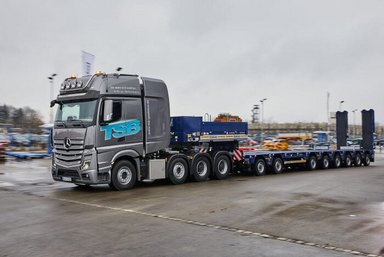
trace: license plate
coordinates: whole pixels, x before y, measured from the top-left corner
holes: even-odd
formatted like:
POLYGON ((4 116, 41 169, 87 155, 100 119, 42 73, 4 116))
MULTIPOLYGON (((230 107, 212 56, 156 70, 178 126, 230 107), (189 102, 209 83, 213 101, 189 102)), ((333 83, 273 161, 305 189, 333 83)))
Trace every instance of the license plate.
POLYGON ((68 182, 72 182, 72 178, 68 177, 62 177, 62 181, 68 182))

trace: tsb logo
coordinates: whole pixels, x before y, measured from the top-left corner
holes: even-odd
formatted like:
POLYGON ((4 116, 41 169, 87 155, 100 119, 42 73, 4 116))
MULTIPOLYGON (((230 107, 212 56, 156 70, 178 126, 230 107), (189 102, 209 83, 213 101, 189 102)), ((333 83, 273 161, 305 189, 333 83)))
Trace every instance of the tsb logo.
POLYGON ((141 131, 140 120, 126 120, 128 121, 123 121, 109 124, 101 127, 99 131, 105 131, 105 140, 109 140, 113 137, 114 138, 120 138, 126 136, 133 135, 138 133, 141 131))

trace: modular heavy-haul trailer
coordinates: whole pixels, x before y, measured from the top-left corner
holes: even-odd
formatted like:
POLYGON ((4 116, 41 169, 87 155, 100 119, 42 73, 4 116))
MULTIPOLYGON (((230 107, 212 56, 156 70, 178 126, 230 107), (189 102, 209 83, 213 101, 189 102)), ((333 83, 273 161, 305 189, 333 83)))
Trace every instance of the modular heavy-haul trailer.
POLYGON ((125 74, 107 74, 99 72, 91 76, 66 78, 61 86, 60 93, 50 106, 58 105, 53 131, 52 176, 54 180, 73 183, 80 185, 108 184, 113 188, 119 190, 132 188, 137 181, 168 179, 174 184, 182 184, 190 178, 196 181, 204 181, 210 178, 225 179, 234 170, 242 172, 251 172, 257 175, 263 175, 267 169, 271 169, 276 173, 281 173, 284 168, 294 165, 307 165, 311 169, 317 168, 318 164, 327 169, 332 163, 336 168, 343 164, 367 165, 374 160, 373 150, 348 149, 312 151, 258 152, 241 152, 238 142, 247 139, 248 129, 246 122, 204 122, 201 117, 182 116, 170 117, 170 111, 167 87, 161 80, 125 74))
POLYGON ((257 175, 264 175, 268 169, 277 174, 283 173, 284 169, 300 166, 305 167, 309 170, 314 170, 318 168, 324 169, 333 168, 338 168, 342 166, 347 167, 364 165, 365 166, 369 166, 372 160, 374 161, 374 150, 366 150, 350 148, 346 148, 342 150, 325 150, 279 151, 270 152, 272 151, 263 152, 253 151, 245 152, 244 155, 243 171, 247 170, 257 175))

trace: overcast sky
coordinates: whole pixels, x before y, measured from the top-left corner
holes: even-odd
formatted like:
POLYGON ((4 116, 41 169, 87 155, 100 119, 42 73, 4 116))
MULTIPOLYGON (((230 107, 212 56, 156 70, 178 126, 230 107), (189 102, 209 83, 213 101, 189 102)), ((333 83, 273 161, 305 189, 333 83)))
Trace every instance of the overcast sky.
MULTIPOLYGON (((330 92, 330 111, 338 110, 340 101, 344 100, 343 108, 351 113, 352 109, 375 109, 377 121, 384 124, 384 1, 321 0, 239 1, 176 0, 172 1, 102 1, 98 0, 80 1, 0 0, 0 103, 18 107, 29 106, 38 110, 48 122, 50 94, 48 76, 53 73, 57 73, 54 86, 57 95, 60 83, 73 72, 81 76, 81 49, 95 55, 95 68, 107 72, 112 72, 120 65, 124 72, 162 79, 167 83, 170 97, 172 115, 203 115, 209 112, 213 117, 225 111, 250 121, 252 107, 265 97, 265 121, 286 122, 311 121, 326 121, 326 93, 330 92)), ((355 119, 360 120, 360 114, 355 119)))

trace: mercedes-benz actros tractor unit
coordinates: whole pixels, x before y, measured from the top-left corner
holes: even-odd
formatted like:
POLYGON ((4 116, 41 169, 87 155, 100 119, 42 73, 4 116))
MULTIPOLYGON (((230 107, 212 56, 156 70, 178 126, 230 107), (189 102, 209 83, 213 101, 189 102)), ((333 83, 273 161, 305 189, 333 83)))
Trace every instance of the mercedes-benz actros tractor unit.
POLYGON ((60 93, 50 106, 58 105, 53 131, 52 175, 54 180, 69 182, 81 185, 108 184, 113 188, 119 190, 131 188, 137 181, 169 178, 172 183, 177 184, 183 183, 190 177, 197 181, 202 181, 212 177, 223 179, 227 177, 232 168, 232 153, 236 150, 238 141, 247 138, 247 123, 239 122, 203 122, 201 117, 170 117, 170 111, 167 87, 163 81, 134 75, 96 73, 92 76, 76 77, 67 78, 61 85, 60 93))

